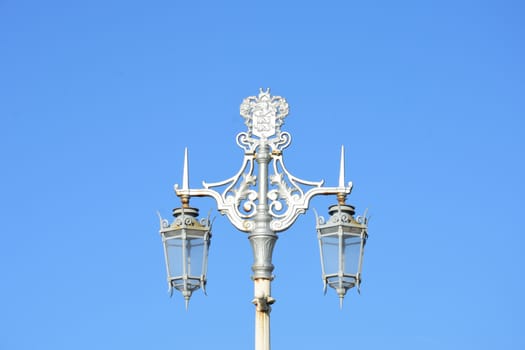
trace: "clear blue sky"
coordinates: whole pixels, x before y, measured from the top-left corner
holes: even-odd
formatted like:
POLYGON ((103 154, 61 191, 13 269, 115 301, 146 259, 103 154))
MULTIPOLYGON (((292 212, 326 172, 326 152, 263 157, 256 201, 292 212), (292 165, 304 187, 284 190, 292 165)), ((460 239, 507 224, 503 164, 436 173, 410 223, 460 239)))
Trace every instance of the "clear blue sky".
MULTIPOLYGON (((346 145, 348 178, 355 186, 349 201, 372 216, 363 272, 362 294, 348 293, 342 312, 333 290, 323 297, 313 212, 308 213, 278 239, 274 257, 276 279, 273 284, 272 341, 273 349, 525 349, 525 269, 523 219, 525 128, 525 7, 521 1, 251 1, 51 1, 0 0, 0 316, 0 349, 252 349, 253 339, 251 252, 247 238, 217 213, 210 256, 208 295, 195 294, 186 313, 181 295, 168 298, 156 210, 167 216, 179 202, 171 187, 180 181, 184 146, 189 146, 191 185, 224 179, 236 173, 243 155, 235 143, 236 133, 246 130, 238 111, 241 100, 266 86, 287 99, 292 110, 283 127, 294 138, 284 157, 290 170, 301 178, 337 183, 339 146, 346 145)), ((205 213, 214 206, 210 200, 192 201, 205 213)), ((329 202, 317 199, 312 205, 323 213, 329 202)))

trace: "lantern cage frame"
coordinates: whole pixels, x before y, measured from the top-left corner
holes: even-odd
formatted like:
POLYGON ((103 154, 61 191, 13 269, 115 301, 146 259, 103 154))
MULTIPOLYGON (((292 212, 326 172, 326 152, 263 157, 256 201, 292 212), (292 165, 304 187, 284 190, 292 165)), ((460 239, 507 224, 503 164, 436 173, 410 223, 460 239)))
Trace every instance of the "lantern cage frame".
POLYGON ((341 308, 344 297, 349 289, 356 287, 360 294, 361 275, 365 244, 368 238, 368 224, 367 211, 361 216, 354 218, 355 210, 353 206, 347 204, 343 202, 329 207, 329 213, 330 217, 327 221, 314 210, 316 218, 316 226, 318 238, 323 284, 323 290, 326 295, 328 285, 334 289, 339 296, 341 308), (349 245, 359 244, 359 250, 356 256, 346 256, 349 245), (330 256, 328 245, 337 246, 337 256, 330 256), (347 271, 346 266, 353 262, 348 263, 349 259, 353 259, 355 271, 347 271), (333 269, 328 270, 327 263, 328 259, 332 259, 331 266, 337 266, 336 271, 333 269), (327 238, 334 238, 338 241, 333 243, 328 242, 327 238), (347 241, 353 238, 357 240, 353 243, 347 241), (334 264, 333 259, 337 259, 334 264))
POLYGON ((211 242, 211 235, 212 223, 209 216, 198 220, 199 209, 190 207, 182 207, 173 209, 174 220, 170 225, 167 220, 160 217, 161 225, 160 233, 162 238, 166 267, 168 287, 168 291, 171 297, 174 289, 181 292, 185 300, 187 308, 191 294, 200 288, 206 293, 208 255, 211 242), (192 266, 192 259, 196 252, 201 257, 195 262, 197 265, 196 271, 192 266), (180 251, 172 251, 173 246, 180 251), (194 245, 193 241, 197 241, 194 245))

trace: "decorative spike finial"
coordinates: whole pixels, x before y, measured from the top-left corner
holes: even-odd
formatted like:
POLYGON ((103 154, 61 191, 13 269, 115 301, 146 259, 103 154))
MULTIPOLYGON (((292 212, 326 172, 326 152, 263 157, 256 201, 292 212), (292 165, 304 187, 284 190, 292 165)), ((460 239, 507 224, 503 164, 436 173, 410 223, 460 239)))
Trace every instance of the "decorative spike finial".
MULTIPOLYGON (((345 162, 344 145, 342 145, 341 148, 340 166, 339 181, 338 187, 340 188, 344 188, 345 186, 345 162)), ((344 205, 346 200, 346 194, 344 191, 337 194, 338 202, 340 205, 344 205)))
POLYGON ((342 145, 341 148, 340 166, 339 183, 339 187, 344 187, 345 177, 345 168, 344 145, 342 145))
POLYGON ((184 157, 183 171, 182 188, 183 190, 187 190, 189 188, 189 184, 188 165, 188 151, 187 147, 185 148, 184 157))
MULTIPOLYGON (((183 290, 182 293, 185 300, 185 308, 187 312, 188 310, 189 303, 192 293, 192 292, 188 290, 183 290)), ((186 286, 185 287, 186 289, 186 286)))
MULTIPOLYGON (((183 171, 182 186, 182 190, 185 191, 189 190, 189 184, 188 163, 188 151, 187 147, 185 148, 184 157, 183 171)), ((184 194, 181 198, 182 206, 184 208, 189 208, 189 196, 184 194)))
POLYGON ((336 287, 336 291, 339 297, 339 304, 341 310, 343 307, 343 303, 346 292, 346 289, 340 285, 337 289, 336 287))

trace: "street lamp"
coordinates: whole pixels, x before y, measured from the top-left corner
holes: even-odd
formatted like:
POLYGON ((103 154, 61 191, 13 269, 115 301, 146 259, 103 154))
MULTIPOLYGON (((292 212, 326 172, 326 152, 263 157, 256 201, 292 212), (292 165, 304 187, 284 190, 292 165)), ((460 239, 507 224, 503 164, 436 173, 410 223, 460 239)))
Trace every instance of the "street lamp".
POLYGON ((339 203, 329 208, 330 219, 326 222, 316 214, 317 229, 321 254, 322 273, 325 291, 327 286, 334 288, 342 301, 348 289, 360 285, 363 251, 367 236, 367 220, 365 216, 354 219, 354 208, 345 203, 346 196, 352 191, 352 183, 344 184, 344 147, 341 151, 339 183, 337 187, 323 187, 324 181, 308 181, 295 177, 286 168, 283 159, 283 151, 291 144, 291 134, 280 130, 290 109, 284 97, 270 95, 270 91, 260 89, 259 95, 246 98, 239 108, 248 130, 237 135, 236 142, 244 151, 243 162, 239 171, 232 177, 223 181, 212 183, 203 182, 203 189, 189 189, 187 149, 185 150, 182 187, 175 185, 175 193, 181 200, 181 208, 174 209, 175 221, 170 225, 167 220, 161 218, 161 235, 164 244, 169 290, 178 289, 183 295, 187 306, 192 293, 201 287, 205 292, 207 259, 211 230, 210 219, 198 220, 198 209, 189 206, 190 197, 211 197, 215 199, 219 213, 227 217, 238 230, 247 233, 253 251, 254 261, 252 266, 254 286, 254 303, 256 307, 256 321, 255 350, 270 350, 270 306, 275 300, 271 295, 271 283, 273 276, 272 256, 278 233, 286 230, 307 210, 311 199, 318 195, 336 195, 339 203))
POLYGON ((198 209, 185 206, 173 210, 173 214, 175 219, 170 226, 166 220, 162 220, 160 233, 161 233, 164 249, 166 264, 168 283, 170 294, 176 289, 181 292, 185 300, 186 308, 187 309, 190 297, 194 291, 200 288, 205 292, 208 251, 211 235, 211 226, 208 219, 197 220, 198 213, 198 209))

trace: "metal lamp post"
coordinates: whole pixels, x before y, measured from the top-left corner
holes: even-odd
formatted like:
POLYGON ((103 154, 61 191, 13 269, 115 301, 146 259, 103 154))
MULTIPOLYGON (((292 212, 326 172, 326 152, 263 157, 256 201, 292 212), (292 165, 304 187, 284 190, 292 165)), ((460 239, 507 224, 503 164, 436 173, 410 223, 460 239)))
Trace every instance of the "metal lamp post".
POLYGON ((240 111, 248 130, 237 135, 237 143, 244 151, 243 162, 239 171, 229 179, 213 183, 203 182, 203 189, 189 189, 187 149, 185 153, 182 186, 175 185, 176 195, 181 198, 181 208, 174 209, 175 219, 171 225, 162 217, 160 231, 164 244, 169 290, 178 289, 183 295, 187 306, 192 293, 200 287, 205 291, 208 248, 211 235, 211 225, 209 219, 197 220, 198 210, 189 206, 190 197, 211 197, 215 199, 219 212, 227 217, 238 230, 247 233, 253 251, 254 261, 252 266, 254 286, 254 303, 256 307, 255 336, 255 350, 270 350, 270 306, 276 301, 271 295, 271 283, 273 275, 272 253, 279 233, 289 228, 299 216, 307 210, 311 199, 318 195, 336 195, 339 203, 329 208, 330 219, 326 222, 316 214, 324 286, 334 288, 342 301, 348 289, 360 285, 363 251, 367 236, 367 217, 354 218, 354 208, 345 203, 346 196, 352 191, 352 183, 344 184, 344 147, 341 151, 339 183, 337 187, 323 187, 324 181, 308 181, 295 177, 286 169, 283 159, 283 151, 291 144, 291 134, 280 130, 290 109, 284 97, 270 95, 270 91, 261 89, 258 96, 250 96, 241 103, 240 111))

